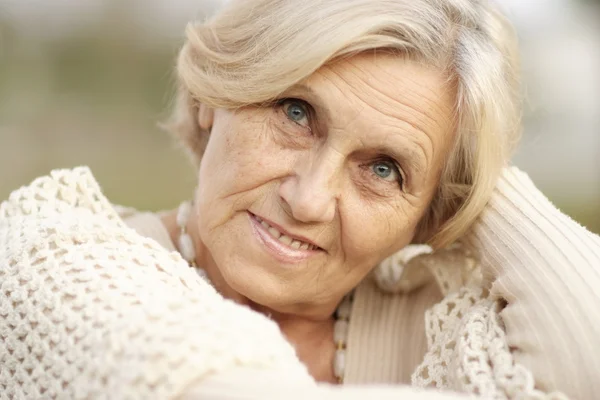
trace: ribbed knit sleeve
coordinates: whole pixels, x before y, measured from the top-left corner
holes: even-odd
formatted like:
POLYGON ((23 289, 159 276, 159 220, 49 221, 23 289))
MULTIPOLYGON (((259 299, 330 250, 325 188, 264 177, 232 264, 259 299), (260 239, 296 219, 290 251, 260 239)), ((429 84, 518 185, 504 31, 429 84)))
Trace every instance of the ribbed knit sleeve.
MULTIPOLYGON (((59 398, 99 398, 122 399, 150 398, 213 399, 362 399, 367 398, 416 400, 461 398, 465 395, 399 386, 336 386, 315 384, 273 321, 224 299, 194 273, 176 252, 170 252, 152 239, 143 237, 125 224, 103 194, 87 168, 55 171, 12 193, 8 200, 0 204, 0 399, 59 398)), ((512 169, 505 172, 489 204, 466 239, 482 255, 482 270, 493 297, 507 303, 500 314, 508 344, 515 361, 532 372, 537 386, 543 392, 561 391, 574 399, 593 399, 600 390, 600 239, 557 211, 522 172, 512 169)), ((477 332, 489 326, 491 319, 476 320, 477 332)), ((452 359, 452 369, 467 359, 452 359)))
POLYGON ((574 399, 594 399, 600 392, 600 239, 559 211, 534 185, 526 174, 515 168, 505 170, 489 203, 466 240, 477 249, 481 257, 484 280, 491 288, 491 296, 507 302, 500 315, 505 328, 507 341, 516 362, 532 371, 536 387, 545 392, 559 391, 574 399))

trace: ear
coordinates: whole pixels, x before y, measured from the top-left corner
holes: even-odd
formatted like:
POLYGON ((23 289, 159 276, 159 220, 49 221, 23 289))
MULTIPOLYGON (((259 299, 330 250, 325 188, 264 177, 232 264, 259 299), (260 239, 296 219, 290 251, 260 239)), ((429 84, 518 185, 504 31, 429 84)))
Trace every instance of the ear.
POLYGON ((198 124, 201 129, 205 131, 210 132, 214 121, 214 109, 211 108, 201 103, 198 108, 198 124))

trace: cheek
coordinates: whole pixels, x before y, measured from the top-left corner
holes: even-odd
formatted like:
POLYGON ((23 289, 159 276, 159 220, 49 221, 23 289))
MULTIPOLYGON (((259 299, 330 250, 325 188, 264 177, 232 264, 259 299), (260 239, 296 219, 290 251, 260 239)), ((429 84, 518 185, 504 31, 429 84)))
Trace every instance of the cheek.
POLYGON ((342 223, 343 229, 342 233, 344 252, 347 259, 357 263, 365 264, 365 267, 372 267, 378 262, 397 251, 412 241, 418 221, 419 211, 405 202, 397 207, 378 204, 358 204, 353 207, 354 209, 342 223))
POLYGON ((244 191, 245 187, 250 187, 255 184, 257 172, 266 170, 265 154, 272 154, 268 137, 267 126, 264 122, 264 118, 246 118, 242 116, 236 116, 225 126, 215 126, 202 160, 199 177, 199 184, 212 189, 219 188, 219 196, 226 196, 234 192, 244 191))
POLYGON ((232 117, 225 123, 215 125, 201 163, 196 196, 200 215, 204 216, 203 220, 209 230, 230 220, 237 211, 250 208, 252 204, 270 199, 272 183, 286 174, 291 164, 291 158, 274 142, 268 118, 259 114, 246 116, 241 113, 232 117))

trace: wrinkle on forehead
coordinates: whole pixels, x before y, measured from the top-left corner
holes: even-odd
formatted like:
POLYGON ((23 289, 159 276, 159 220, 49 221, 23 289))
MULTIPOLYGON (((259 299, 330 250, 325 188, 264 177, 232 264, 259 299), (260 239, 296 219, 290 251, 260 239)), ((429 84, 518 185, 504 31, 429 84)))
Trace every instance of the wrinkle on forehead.
MULTIPOLYGON (((451 89, 440 73, 424 65, 402 58, 395 59, 405 63, 404 68, 408 74, 398 75, 381 65, 373 56, 371 62, 366 69, 363 62, 353 59, 349 59, 346 64, 340 63, 339 67, 325 66, 322 71, 323 75, 332 74, 345 84, 350 92, 365 105, 369 106, 378 112, 395 119, 399 119, 422 132, 427 133, 429 126, 420 126, 432 124, 434 128, 447 129, 451 122, 452 112, 446 101, 451 104, 451 89), (407 87, 412 90, 390 93, 393 87, 407 87), (408 115, 399 115, 398 110, 408 111, 408 115), (375 99, 381 109, 371 105, 375 99), (415 74, 419 74, 421 79, 416 79, 415 74), (391 78, 386 82, 385 77, 391 78)), ((389 63, 391 56, 386 56, 383 60, 389 63)), ((341 94, 348 95, 338 88, 341 94)), ((332 79, 328 79, 331 83, 336 84, 332 79)), ((355 58, 362 58, 367 57, 363 55, 355 58)))
POLYGON ((305 82, 316 93, 321 93, 328 107, 330 123, 335 125, 335 129, 345 130, 371 132, 375 127, 380 134, 379 139, 394 137, 407 140, 412 144, 409 151, 418 152, 424 159, 425 165, 420 167, 421 172, 429 167, 438 152, 445 152, 453 135, 453 90, 441 72, 401 57, 378 57, 363 55, 325 66, 305 82))

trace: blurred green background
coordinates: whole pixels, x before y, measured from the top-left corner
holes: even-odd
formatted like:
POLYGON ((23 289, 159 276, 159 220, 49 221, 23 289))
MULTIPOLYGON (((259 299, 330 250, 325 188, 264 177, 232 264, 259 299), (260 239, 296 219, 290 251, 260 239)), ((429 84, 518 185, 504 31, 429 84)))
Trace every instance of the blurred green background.
MULTIPOLYGON (((186 21, 203 18, 219 6, 218 0, 0 0, 0 199, 6 198, 10 191, 53 169, 81 165, 90 166, 106 195, 115 203, 153 210, 175 207, 181 200, 191 197, 194 181, 194 172, 184 155, 156 124, 166 118, 173 93, 173 68, 186 21)), ((512 0, 499 1, 517 26, 521 37, 527 95, 524 140, 514 162, 528 172, 543 191, 563 210, 595 232, 600 231, 600 2, 589 0, 512 0)))

